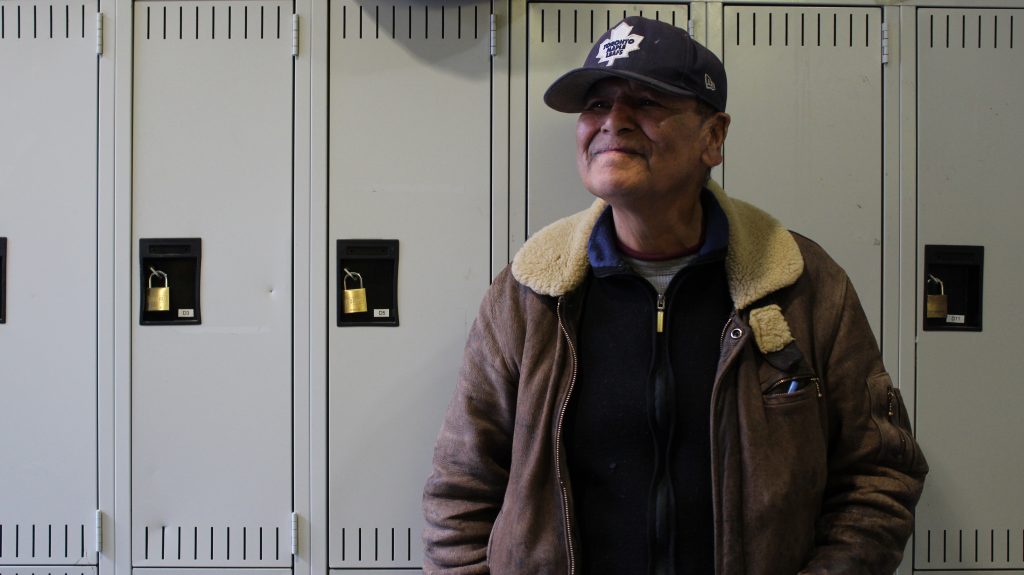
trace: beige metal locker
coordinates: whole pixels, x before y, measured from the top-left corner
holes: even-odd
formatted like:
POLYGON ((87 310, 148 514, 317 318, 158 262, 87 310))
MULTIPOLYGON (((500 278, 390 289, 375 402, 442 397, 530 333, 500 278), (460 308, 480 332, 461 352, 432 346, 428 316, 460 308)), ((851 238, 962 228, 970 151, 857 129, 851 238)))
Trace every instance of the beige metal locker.
POLYGON ((726 145, 722 184, 732 196, 755 203, 779 218, 786 226, 820 243, 850 275, 877 337, 881 332, 883 193, 882 9, 877 8, 794 6, 788 7, 727 5, 724 10, 723 60, 729 79, 728 111, 733 119, 726 145))
POLYGON ((1024 318, 1019 295, 1022 197, 1019 191, 1024 174, 1019 150, 1024 146, 1024 51, 1024 10, 944 9, 921 8, 917 12, 917 253, 917 381, 916 434, 932 467, 918 511, 914 547, 914 568, 924 570, 996 571, 1018 572, 1024 568, 1024 504, 1018 494, 1024 469, 1018 440, 1024 433, 1019 407, 1024 400, 1019 375, 1024 368, 1019 327, 1024 318), (982 245, 984 249, 982 331, 924 331, 924 245, 982 245))
POLYGON ((96 56, 96 0, 43 2, 5 0, 0 5, 0 77, 3 83, 0 110, 0 237, 6 238, 3 273, 4 306, 0 328, 0 457, 3 465, 0 495, 0 572, 32 571, 49 572, 43 565, 61 565, 71 573, 92 573, 97 562, 96 514, 98 507, 98 274, 98 184, 97 165, 99 68, 96 56))
MULTIPOLYGON (((363 2, 330 0, 329 155, 329 239, 328 388, 328 516, 329 568, 343 569, 409 569, 421 565, 422 487, 429 473, 433 444, 454 385, 467 332, 491 277, 491 109, 490 2, 363 2), (338 325, 341 289, 335 241, 349 239, 389 239, 398 241, 397 306, 368 310, 364 315, 388 314, 399 317, 398 325, 338 325)), ((378 296, 370 285, 374 272, 351 266, 365 278, 368 301, 378 296)))
MULTIPOLYGON (((140 250, 139 239, 200 238, 202 248, 198 290, 202 297, 194 316, 178 313, 173 319, 201 318, 201 323, 143 324, 147 271, 139 266, 140 252, 132 251, 132 558, 134 567, 292 567, 292 503, 293 111, 292 2, 268 1, 135 2, 134 11, 132 250, 140 250)), ((171 293, 193 290, 194 281, 169 277, 171 293)))

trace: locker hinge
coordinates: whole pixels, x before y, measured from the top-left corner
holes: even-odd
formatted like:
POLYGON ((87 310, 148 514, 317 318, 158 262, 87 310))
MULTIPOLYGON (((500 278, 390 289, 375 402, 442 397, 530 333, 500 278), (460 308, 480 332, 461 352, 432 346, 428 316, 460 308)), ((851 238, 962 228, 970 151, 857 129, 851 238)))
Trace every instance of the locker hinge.
POLYGON ((887 23, 883 22, 881 26, 881 60, 882 64, 887 64, 889 60, 889 32, 887 23))
POLYGON ((497 30, 496 19, 496 15, 492 13, 489 19, 489 55, 492 57, 496 56, 497 52, 497 43, 496 34, 497 30))
POLYGON ((291 553, 293 556, 298 554, 298 516, 296 512, 292 512, 291 517, 291 524, 290 528, 291 534, 291 553))
POLYGON ((103 52, 103 12, 96 12, 96 52, 98 56, 102 56, 103 52))
POLYGON ((692 37, 694 37, 695 31, 695 25, 694 20, 691 19, 687 21, 687 30, 688 34, 692 37))
POLYGON ((102 554, 103 544, 102 529, 103 523, 103 519, 101 510, 96 510, 95 517, 95 538, 97 555, 102 554))
POLYGON ((292 56, 297 57, 299 53, 299 14, 292 14, 292 38, 291 42, 292 56))

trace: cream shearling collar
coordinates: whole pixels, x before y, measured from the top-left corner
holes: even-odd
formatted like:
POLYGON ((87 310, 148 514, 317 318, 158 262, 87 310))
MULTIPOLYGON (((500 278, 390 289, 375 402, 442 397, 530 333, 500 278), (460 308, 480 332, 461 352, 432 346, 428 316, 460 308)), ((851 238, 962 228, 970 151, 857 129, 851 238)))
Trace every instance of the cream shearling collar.
MULTIPOLYGON (((774 217, 745 202, 729 198, 716 182, 710 181, 707 187, 714 195, 729 221, 729 246, 726 258, 726 268, 731 297, 738 311, 771 293, 793 284, 803 272, 803 258, 793 237, 774 217)), ((586 210, 554 222, 534 234, 515 255, 511 269, 515 279, 537 293, 558 297, 579 286, 586 276, 588 267, 587 246, 594 224, 607 205, 599 198, 586 210)))

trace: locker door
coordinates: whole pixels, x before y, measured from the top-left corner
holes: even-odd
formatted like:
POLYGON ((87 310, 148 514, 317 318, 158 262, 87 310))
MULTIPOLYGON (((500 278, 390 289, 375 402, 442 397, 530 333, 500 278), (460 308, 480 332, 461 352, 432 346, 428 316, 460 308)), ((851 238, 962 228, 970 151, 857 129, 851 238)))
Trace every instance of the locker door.
MULTIPOLYGON (((290 516, 292 509, 292 231, 293 61, 291 49, 291 1, 135 2, 134 7, 133 162, 133 249, 138 250, 139 238, 200 238, 202 250, 200 267, 201 323, 188 325, 140 325, 140 307, 145 300, 138 252, 133 261, 132 382, 132 554, 134 567, 291 567, 290 516)), ((190 289, 170 280, 170 291, 190 289)))
MULTIPOLYGON (((455 385, 465 339, 490 278, 490 111, 489 2, 460 1, 443 3, 330 0, 329 184, 330 302, 328 319, 328 532, 330 569, 412 569, 421 565, 421 497, 441 419, 455 385), (397 239, 399 247, 397 298, 399 325, 338 327, 339 286, 335 241, 341 239, 397 239)), ((369 271, 351 266, 370 282, 369 271)), ((367 287, 368 301, 377 296, 367 287)))
POLYGON ((822 245, 850 274, 877 337, 881 326, 882 214, 882 113, 881 8, 850 8, 725 6, 723 57, 729 80, 728 111, 733 118, 725 148, 722 183, 730 194, 765 208, 793 230, 806 235, 822 245))
POLYGON ((4 317, 0 330, 0 485, 0 573, 32 571, 39 575, 58 571, 73 574, 94 573, 97 562, 95 528, 98 483, 97 442, 97 100, 98 72, 95 29, 98 6, 95 0, 33 2, 4 0, 0 2, 0 102, 0 237, 6 237, 4 317))
POLYGON ((1024 363, 1020 326, 1024 318, 1019 287, 1021 283, 1020 248, 1024 240, 1019 219, 1024 207, 1019 185, 1024 178, 1020 152, 1024 145, 1024 10, 924 9, 917 10, 917 208, 918 212, 917 337, 917 437, 932 467, 918 511, 914 545, 915 569, 1024 571, 1024 504, 1018 494, 1024 470, 1019 444, 1024 431, 1020 412, 1024 391, 1019 382, 1024 363), (983 299, 983 332, 923 331, 923 246, 930 244, 960 244, 984 246, 983 299))
MULTIPOLYGON (((641 15, 686 28, 688 19, 687 5, 552 3, 528 3, 526 84, 527 102, 527 148, 526 237, 559 218, 590 206, 594 198, 582 185, 576 168, 575 115, 552 111, 543 102, 543 95, 552 82, 566 72, 582 65, 593 43, 606 31, 626 16, 641 15)), ((519 246, 512 246, 513 254, 519 246)))

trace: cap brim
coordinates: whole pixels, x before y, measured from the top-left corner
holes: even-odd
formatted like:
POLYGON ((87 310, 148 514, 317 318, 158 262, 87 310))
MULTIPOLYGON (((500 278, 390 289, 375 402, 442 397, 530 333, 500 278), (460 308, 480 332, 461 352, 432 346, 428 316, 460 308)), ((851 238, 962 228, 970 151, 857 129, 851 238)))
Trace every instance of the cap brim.
POLYGON ((554 110, 567 113, 577 113, 583 111, 586 103, 585 99, 591 87, 600 80, 613 77, 636 81, 654 88, 674 95, 696 97, 694 92, 627 70, 605 69, 583 67, 569 71, 553 82, 545 93, 543 98, 545 103, 554 110))

